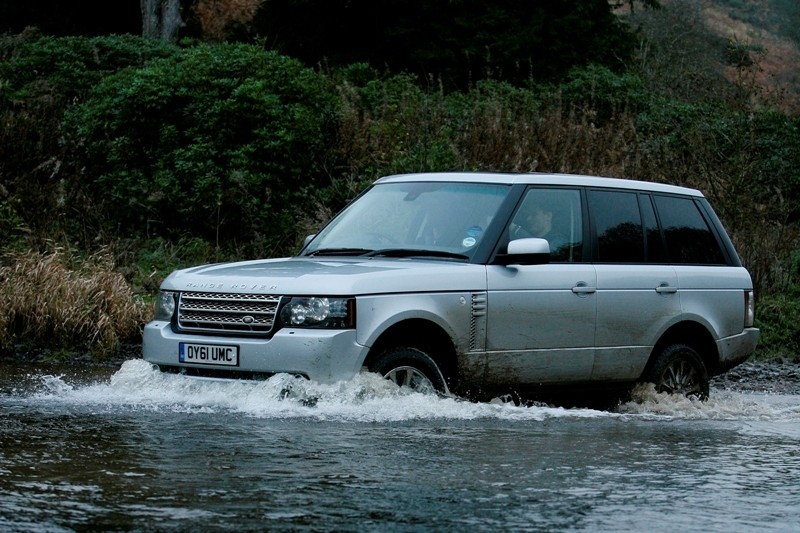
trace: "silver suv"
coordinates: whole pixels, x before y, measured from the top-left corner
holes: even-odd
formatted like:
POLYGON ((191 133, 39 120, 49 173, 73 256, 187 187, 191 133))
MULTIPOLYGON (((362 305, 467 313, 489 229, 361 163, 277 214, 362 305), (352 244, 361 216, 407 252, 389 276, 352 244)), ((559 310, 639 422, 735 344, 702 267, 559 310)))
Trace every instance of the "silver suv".
POLYGON ((327 383, 350 379, 361 370, 376 372, 403 386, 477 398, 512 391, 521 394, 565 386, 624 385, 652 381, 660 391, 707 397, 710 377, 743 361, 755 350, 759 333, 753 326, 754 304, 752 282, 714 211, 700 192, 682 187, 610 178, 546 174, 431 173, 390 176, 378 180, 335 217, 294 257, 202 266, 173 272, 161 285, 154 320, 145 327, 143 357, 163 370, 197 376, 263 378, 285 372, 327 383))

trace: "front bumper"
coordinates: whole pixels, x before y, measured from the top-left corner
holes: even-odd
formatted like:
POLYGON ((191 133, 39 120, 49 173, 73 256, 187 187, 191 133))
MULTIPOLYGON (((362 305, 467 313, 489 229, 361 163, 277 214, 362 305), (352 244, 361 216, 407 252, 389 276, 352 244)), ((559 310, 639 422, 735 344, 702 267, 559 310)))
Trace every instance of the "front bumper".
POLYGON ((233 376, 238 372, 244 374, 267 374, 286 373, 303 375, 314 381, 328 383, 351 379, 360 369, 369 349, 357 343, 355 330, 282 329, 269 339, 256 338, 189 335, 174 332, 169 322, 153 321, 145 326, 143 340, 143 357, 145 361, 166 367, 229 371, 233 376), (179 342, 226 345, 235 345, 239 347, 239 364, 235 367, 183 363, 179 362, 179 342))

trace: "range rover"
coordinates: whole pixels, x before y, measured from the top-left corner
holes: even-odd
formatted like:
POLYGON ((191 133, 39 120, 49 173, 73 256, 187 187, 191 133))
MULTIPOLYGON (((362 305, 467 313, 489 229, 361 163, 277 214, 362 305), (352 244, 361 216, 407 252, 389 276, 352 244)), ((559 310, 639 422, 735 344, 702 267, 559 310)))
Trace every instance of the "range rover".
POLYGON ((511 391, 521 394, 560 387, 630 386, 639 382, 652 382, 659 391, 706 398, 710 377, 744 361, 756 348, 759 332, 754 326, 754 285, 716 214, 700 191, 676 186, 623 179, 559 174, 421 173, 379 178, 320 230, 294 257, 198 266, 174 272, 161 285, 154 318, 144 329, 143 357, 164 371, 223 378, 264 378, 284 372, 325 383, 347 380, 362 371, 376 372, 405 388, 478 398, 511 391))

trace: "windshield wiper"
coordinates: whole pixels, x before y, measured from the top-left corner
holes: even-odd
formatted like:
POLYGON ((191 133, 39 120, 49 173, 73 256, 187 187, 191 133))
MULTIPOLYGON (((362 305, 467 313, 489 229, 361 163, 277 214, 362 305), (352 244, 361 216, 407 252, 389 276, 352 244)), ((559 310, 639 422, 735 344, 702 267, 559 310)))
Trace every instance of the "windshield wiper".
POLYGON ((373 250, 361 248, 323 248, 321 249, 317 249, 305 255, 309 257, 314 256, 359 256, 368 254, 373 252, 373 250))
POLYGON ((389 248, 377 250, 365 254, 366 257, 375 257, 379 256, 384 257, 435 257, 467 260, 470 258, 463 254, 439 250, 413 249, 389 248))

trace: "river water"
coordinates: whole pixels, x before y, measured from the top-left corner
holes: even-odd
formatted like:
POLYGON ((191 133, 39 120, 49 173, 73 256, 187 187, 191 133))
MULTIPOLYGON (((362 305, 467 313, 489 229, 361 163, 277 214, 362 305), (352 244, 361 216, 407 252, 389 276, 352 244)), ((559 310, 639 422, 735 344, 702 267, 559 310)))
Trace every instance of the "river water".
POLYGON ((749 379, 746 372, 713 383, 710 401, 703 403, 640 391, 636 400, 609 411, 462 401, 454 399, 403 393, 388 382, 366 373, 347 383, 323 386, 281 375, 264 382, 214 382, 158 373, 141 360, 129 360, 117 370, 59 370, 7 363, 0 364, 0 531, 464 531, 798 531, 800 527, 800 386, 760 372, 761 379, 749 379))

